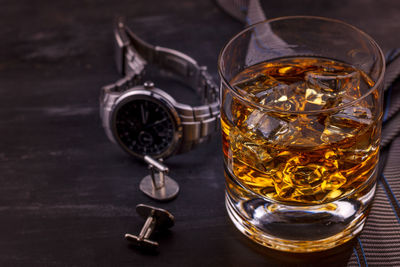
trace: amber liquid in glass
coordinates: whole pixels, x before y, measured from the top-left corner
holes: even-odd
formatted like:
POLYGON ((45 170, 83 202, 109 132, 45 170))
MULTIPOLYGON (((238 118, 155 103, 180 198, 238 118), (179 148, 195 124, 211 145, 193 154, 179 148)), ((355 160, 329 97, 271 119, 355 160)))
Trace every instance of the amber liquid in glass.
MULTIPOLYGON (((225 163, 229 171, 242 186, 261 196, 277 202, 293 205, 301 205, 326 203, 346 196, 351 193, 372 176, 378 160, 379 140, 380 134, 375 126, 379 118, 372 117, 374 105, 359 98, 374 85, 373 81, 363 72, 347 64, 329 59, 309 57, 297 57, 265 62, 249 67, 237 75, 230 83, 241 97, 231 96, 229 115, 222 111, 221 115, 223 139, 223 148, 225 163), (261 108, 247 104, 243 99, 258 104, 261 108), (338 110, 331 110, 337 107, 343 107, 338 110)), ((223 104, 228 101, 224 95, 223 104)))

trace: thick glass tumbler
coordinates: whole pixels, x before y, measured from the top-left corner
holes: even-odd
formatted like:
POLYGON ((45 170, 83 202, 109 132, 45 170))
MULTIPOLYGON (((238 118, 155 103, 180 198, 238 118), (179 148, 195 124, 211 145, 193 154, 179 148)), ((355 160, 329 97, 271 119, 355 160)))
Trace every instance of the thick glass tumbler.
POLYGON ((226 206, 230 217, 237 228, 252 240, 273 249, 295 252, 310 252, 328 249, 348 241, 362 230, 375 192, 381 130, 382 106, 382 90, 385 65, 382 51, 371 37, 349 24, 332 19, 302 16, 298 17, 285 17, 269 20, 253 25, 234 36, 221 51, 218 64, 221 80, 221 116, 226 187, 226 206))

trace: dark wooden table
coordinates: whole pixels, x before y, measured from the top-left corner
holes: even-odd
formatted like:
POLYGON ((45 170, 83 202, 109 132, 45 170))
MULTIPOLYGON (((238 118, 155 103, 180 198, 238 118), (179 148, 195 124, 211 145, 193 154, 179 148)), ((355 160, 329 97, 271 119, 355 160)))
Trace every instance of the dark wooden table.
MULTIPOLYGON (((112 46, 112 24, 115 14, 126 15, 128 23, 139 36, 151 43, 180 50, 194 57, 200 64, 208 66, 211 73, 217 79, 216 63, 219 51, 227 40, 244 26, 221 11, 213 1, 146 0, 124 1, 28 1, 4 1, 0 2, 0 90, 1 94, 0 119, 0 266, 210 266, 305 265, 344 266, 352 252, 351 244, 327 252, 308 255, 299 255, 275 252, 252 244, 235 229, 227 216, 224 205, 224 185, 220 137, 218 135, 210 142, 189 153, 168 159, 166 163, 171 169, 170 175, 180 183, 181 191, 177 199, 167 203, 155 203, 138 190, 138 186, 141 178, 147 174, 146 166, 128 156, 107 140, 100 123, 98 105, 100 87, 119 78, 114 62, 112 46), (176 225, 169 231, 155 237, 161 245, 158 253, 147 253, 131 248, 123 238, 125 232, 138 233, 144 221, 134 211, 138 203, 152 204, 169 210, 175 215, 176 225)), ((282 0, 263 2, 268 17, 291 15, 317 15, 341 19, 358 27, 370 34, 386 50, 400 45, 400 2, 387 0, 383 1, 310 1, 282 0)))

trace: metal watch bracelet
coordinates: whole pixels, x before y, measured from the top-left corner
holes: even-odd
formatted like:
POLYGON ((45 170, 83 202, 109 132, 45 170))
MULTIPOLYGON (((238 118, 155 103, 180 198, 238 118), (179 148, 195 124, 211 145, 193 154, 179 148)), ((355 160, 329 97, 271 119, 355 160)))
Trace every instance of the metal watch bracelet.
POLYGON ((151 45, 144 42, 125 26, 122 21, 118 20, 116 26, 115 32, 116 36, 116 61, 119 70, 125 77, 112 84, 103 87, 100 101, 103 105, 107 102, 106 98, 116 93, 119 94, 135 86, 143 84, 143 78, 144 69, 147 64, 153 64, 157 66, 168 75, 180 80, 194 89, 204 105, 194 107, 184 104, 178 103, 174 106, 180 117, 182 128, 182 138, 181 145, 175 153, 181 153, 189 151, 197 145, 210 139, 212 134, 218 130, 219 126, 219 91, 217 86, 205 67, 200 67, 194 59, 182 53, 175 50, 151 45))

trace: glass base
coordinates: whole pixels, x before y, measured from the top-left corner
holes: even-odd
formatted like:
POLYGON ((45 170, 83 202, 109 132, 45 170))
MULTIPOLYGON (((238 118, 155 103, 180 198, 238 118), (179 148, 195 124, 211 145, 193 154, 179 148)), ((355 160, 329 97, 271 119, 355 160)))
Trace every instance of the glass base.
POLYGON ((361 190, 345 198, 325 204, 309 206, 292 206, 276 203, 253 193, 240 185, 225 172, 227 181, 226 200, 226 206, 229 216, 236 227, 245 235, 257 243, 270 248, 283 251, 300 253, 326 250, 340 245, 350 240, 362 230, 376 189, 376 181, 375 177, 371 177, 368 184, 361 190))

